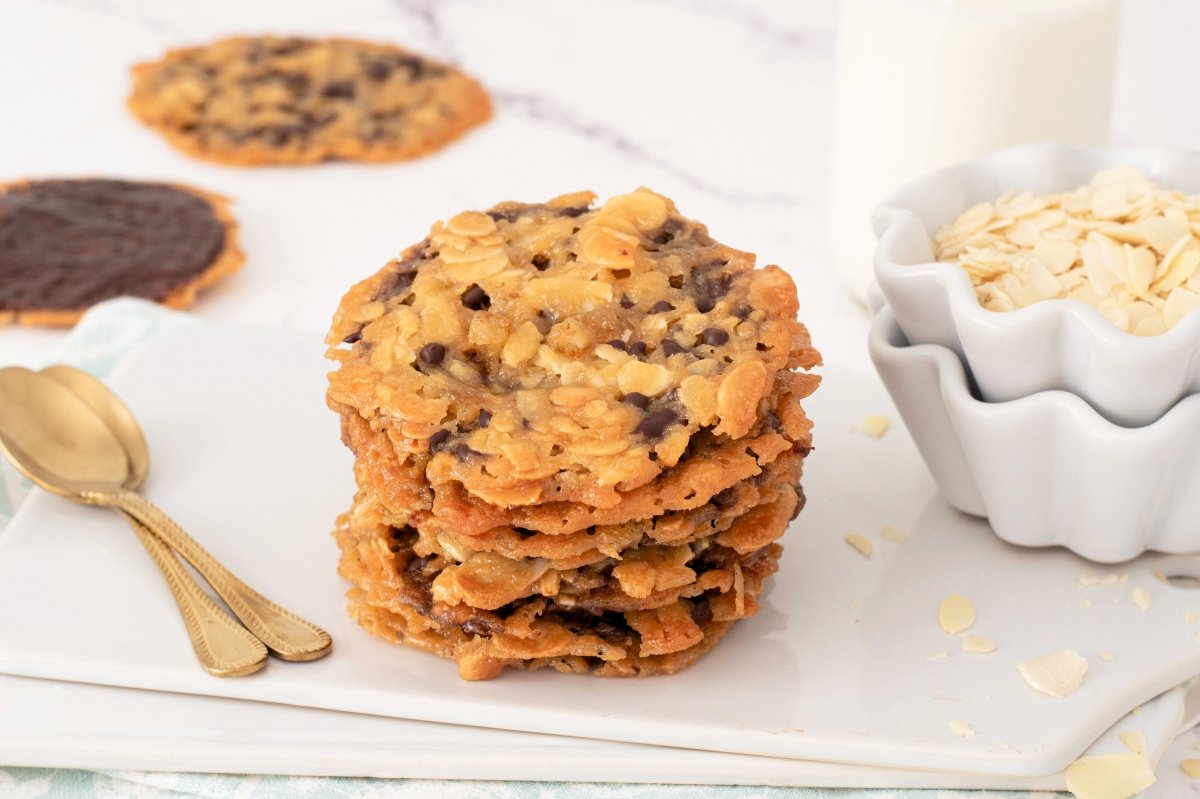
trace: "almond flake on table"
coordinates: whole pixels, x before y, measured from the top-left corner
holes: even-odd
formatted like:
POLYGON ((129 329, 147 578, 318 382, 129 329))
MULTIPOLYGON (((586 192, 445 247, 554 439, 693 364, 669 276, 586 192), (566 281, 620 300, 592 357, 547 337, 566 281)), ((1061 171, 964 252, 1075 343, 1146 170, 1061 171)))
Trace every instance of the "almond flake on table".
POLYGON ((906 543, 909 539, 907 534, 889 525, 884 525, 880 531, 881 538, 900 544, 906 543))
POLYGON ((843 538, 845 542, 856 550, 865 557, 870 557, 873 552, 873 547, 872 543, 860 534, 851 532, 844 535, 843 538))
POLYGON ((890 426, 890 418, 884 415, 872 415, 864 418, 859 427, 862 433, 875 438, 881 437, 886 433, 890 426))
POLYGON ((969 599, 960 595, 951 595, 942 600, 939 609, 939 625, 947 634, 955 635, 968 629, 974 624, 976 617, 974 608, 969 599))
POLYGON ((1130 593, 1130 599, 1137 607, 1143 611, 1148 611, 1153 605, 1153 598, 1148 592, 1141 588, 1134 588, 1130 593))
POLYGON ((1129 799, 1154 784, 1155 777, 1145 754, 1125 753, 1113 753, 1104 755, 1080 758, 1067 767, 1065 773, 1067 789, 1078 799, 1129 799))
POLYGON ((990 639, 976 636, 967 635, 963 637, 961 644, 962 651, 973 654, 986 654, 995 651, 996 647, 996 643, 990 639))
POLYGON ((1036 658, 1018 663, 1017 668, 1024 680, 1034 689, 1053 698, 1062 698, 1072 693, 1079 688, 1088 669, 1088 661, 1075 651, 1068 648, 1036 658))
POLYGON ((1144 734, 1139 730, 1132 730, 1120 734, 1119 737, 1121 741, 1132 753, 1145 755, 1147 753, 1147 743, 1144 734))
POLYGON ((952 720, 947 722, 950 729, 957 735, 964 738, 974 737, 977 733, 970 725, 962 721, 952 720))
POLYGON ((1006 194, 994 203, 978 203, 935 236, 936 258, 958 264, 969 274, 980 303, 991 311, 1010 311, 1049 299, 1074 299, 1094 306, 1119 329, 1140 336, 1158 335, 1175 326, 1187 313, 1200 307, 1200 197, 1162 189, 1130 167, 1118 167, 1098 172, 1089 184, 1069 192, 1037 197, 1028 192, 1006 194))
POLYGON ((1181 761, 1179 765, 1182 772, 1187 776, 1192 779, 1200 778, 1200 759, 1186 759, 1181 761))

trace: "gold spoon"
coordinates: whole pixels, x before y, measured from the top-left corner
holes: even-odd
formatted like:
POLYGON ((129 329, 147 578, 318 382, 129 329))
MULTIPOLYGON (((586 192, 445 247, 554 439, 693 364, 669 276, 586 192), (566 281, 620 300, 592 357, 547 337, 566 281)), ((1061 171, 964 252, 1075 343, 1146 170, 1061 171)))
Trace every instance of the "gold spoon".
POLYGON ((234 575, 157 508, 125 485, 127 476, 145 475, 149 462, 145 439, 133 416, 107 387, 84 373, 60 366, 47 376, 15 368, 0 370, 0 445, 28 477, 46 489, 80 502, 117 508, 134 517, 191 563, 257 638, 276 656, 293 662, 318 659, 331 651, 332 638, 323 630, 265 598, 234 575), (16 424, 3 424, 5 414, 21 417, 16 424), (6 436, 10 429, 22 432, 6 436))
MULTIPOLYGON (((265 665, 268 653, 264 644, 217 605, 179 561, 174 552, 138 520, 121 512, 165 578, 183 618, 194 650, 203 668, 216 677, 244 676, 258 671, 265 665)), ((100 381, 77 369, 63 366, 52 366, 42 370, 42 374, 69 389, 109 426, 110 431, 124 449, 127 457, 127 473, 123 486, 136 491, 145 480, 149 465, 149 452, 142 435, 130 435, 128 431, 138 429, 131 413, 100 381)))

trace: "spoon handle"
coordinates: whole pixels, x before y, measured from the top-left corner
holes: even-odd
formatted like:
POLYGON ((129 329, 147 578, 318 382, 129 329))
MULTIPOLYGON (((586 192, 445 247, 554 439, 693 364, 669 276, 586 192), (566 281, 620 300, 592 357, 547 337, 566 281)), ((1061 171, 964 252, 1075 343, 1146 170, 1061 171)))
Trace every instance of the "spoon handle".
POLYGON ((97 504, 114 506, 133 516, 195 567, 251 633, 263 642, 270 652, 283 660, 306 661, 318 659, 331 652, 332 640, 327 632, 261 595, 233 574, 163 512, 139 494, 125 488, 91 490, 84 500, 97 504))
POLYGON ((262 668, 268 658, 265 646, 219 607, 199 586, 170 549, 135 518, 125 517, 166 580, 182 616, 194 651, 203 668, 212 675, 222 677, 244 676, 255 672, 262 668))

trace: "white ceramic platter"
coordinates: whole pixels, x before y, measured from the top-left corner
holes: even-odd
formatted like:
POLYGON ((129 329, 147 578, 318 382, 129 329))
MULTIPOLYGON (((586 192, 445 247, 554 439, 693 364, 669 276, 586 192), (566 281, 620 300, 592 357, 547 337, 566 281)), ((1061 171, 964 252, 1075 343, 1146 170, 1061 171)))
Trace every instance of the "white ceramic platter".
POLYGON ((132 353, 111 378, 145 426, 155 462, 146 492, 251 584, 329 629, 337 642, 332 657, 310 664, 279 663, 246 679, 213 679, 197 667, 165 585, 117 514, 34 492, 0 540, 0 673, 240 698, 424 720, 711 750, 874 765, 1029 776, 1057 773, 1130 710, 1200 671, 1199 627, 1184 620, 1200 608, 1200 593, 1166 586, 1152 576, 1157 556, 1123 565, 1127 584, 1085 588, 1079 575, 1100 570, 1062 550, 1021 550, 998 541, 983 523, 952 511, 939 497, 910 439, 899 425, 880 440, 852 431, 866 414, 894 413, 881 386, 871 379, 831 377, 807 406, 817 422, 817 446, 804 475, 809 504, 787 536, 788 551, 761 614, 737 627, 705 660, 675 677, 639 681, 596 680, 541 672, 513 673, 487 683, 461 683, 454 664, 369 637, 346 618, 329 527, 352 495, 351 464, 323 398, 325 365, 317 336, 196 326, 166 333, 132 353), (1038 694, 1017 676, 1016 662, 1066 647, 1077 649, 1092 665, 1082 689, 1062 701, 1038 694), (936 624, 938 602, 952 592, 971 597, 979 614, 973 632, 999 643, 992 655, 967 655, 936 624), (841 541, 849 529, 875 539, 874 557, 866 559, 841 541), (877 538, 883 523, 908 531, 912 540, 902 545, 877 538), (1128 599, 1134 586, 1149 591, 1156 605, 1143 612, 1128 599), (970 724, 977 735, 962 739, 947 726, 951 720, 970 724))
MULTIPOLYGON (((403 720, 273 704, 4 676, 0 676, 0 754, 5 764, 66 768, 442 779, 771 785, 802 787, 964 788, 1062 790, 1062 774, 1034 778, 896 769, 699 751, 403 720)), ((1158 761, 1178 730, 1184 704, 1182 689, 1173 689, 1119 722, 1088 750, 1090 755, 1124 751, 1118 735, 1134 728, 1144 733, 1151 762, 1158 761)))

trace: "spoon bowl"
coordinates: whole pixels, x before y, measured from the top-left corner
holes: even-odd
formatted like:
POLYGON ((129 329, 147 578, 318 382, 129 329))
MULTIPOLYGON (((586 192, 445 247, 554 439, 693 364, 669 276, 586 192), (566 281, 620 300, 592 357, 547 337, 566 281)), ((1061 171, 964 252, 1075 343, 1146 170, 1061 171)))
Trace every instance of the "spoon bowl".
POLYGON ((18 470, 42 488, 63 496, 78 497, 97 487, 123 485, 131 474, 129 459, 123 446, 105 422, 71 391, 53 380, 21 367, 0 368, 0 445, 18 470))
POLYGON ((123 484, 126 488, 136 489, 144 483, 149 470, 150 460, 148 444, 141 428, 130 409, 101 381, 85 371, 65 365, 53 365, 42 369, 40 373, 66 388, 91 409, 93 413, 103 421, 121 445, 128 460, 128 472, 123 484))

